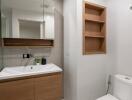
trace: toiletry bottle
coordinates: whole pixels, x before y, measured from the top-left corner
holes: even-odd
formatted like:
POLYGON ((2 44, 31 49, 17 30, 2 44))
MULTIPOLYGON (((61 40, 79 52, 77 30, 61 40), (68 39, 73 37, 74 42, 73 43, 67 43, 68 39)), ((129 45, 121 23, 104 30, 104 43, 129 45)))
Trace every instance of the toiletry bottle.
POLYGON ((41 63, 41 59, 37 58, 35 58, 35 65, 40 65, 41 63))
POLYGON ((42 65, 45 65, 47 63, 46 58, 43 57, 42 60, 42 65))

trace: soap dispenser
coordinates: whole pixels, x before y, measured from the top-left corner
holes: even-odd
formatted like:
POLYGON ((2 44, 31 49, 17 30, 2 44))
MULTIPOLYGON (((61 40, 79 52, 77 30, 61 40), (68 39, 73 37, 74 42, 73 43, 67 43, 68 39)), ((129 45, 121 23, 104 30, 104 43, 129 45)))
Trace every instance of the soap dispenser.
POLYGON ((46 65, 47 61, 46 62, 46 58, 43 57, 41 63, 43 64, 41 65, 46 65))

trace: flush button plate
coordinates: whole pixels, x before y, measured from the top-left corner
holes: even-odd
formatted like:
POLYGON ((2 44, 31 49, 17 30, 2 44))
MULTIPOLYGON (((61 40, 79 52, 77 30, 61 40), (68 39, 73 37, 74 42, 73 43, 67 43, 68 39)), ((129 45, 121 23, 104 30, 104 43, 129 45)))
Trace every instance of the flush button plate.
POLYGON ((132 10, 132 6, 130 6, 130 10, 132 10))

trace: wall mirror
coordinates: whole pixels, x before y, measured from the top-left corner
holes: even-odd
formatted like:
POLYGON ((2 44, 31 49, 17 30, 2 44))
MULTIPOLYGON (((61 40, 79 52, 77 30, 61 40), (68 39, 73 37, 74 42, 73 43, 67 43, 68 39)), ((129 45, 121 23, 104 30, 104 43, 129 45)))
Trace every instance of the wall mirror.
POLYGON ((1 6, 2 10, 1 8, 2 14, 1 13, 2 22, 2 34, 3 38, 16 38, 33 39, 54 39, 54 13, 55 9, 54 4, 54 0, 1 0, 1 6))

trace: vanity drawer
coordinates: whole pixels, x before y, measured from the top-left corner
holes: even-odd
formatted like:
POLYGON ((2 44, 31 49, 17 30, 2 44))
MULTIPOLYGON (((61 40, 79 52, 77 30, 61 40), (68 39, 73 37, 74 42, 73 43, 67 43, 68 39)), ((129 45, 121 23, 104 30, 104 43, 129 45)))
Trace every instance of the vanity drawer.
POLYGON ((2 83, 0 83, 0 100, 34 100, 34 88, 33 79, 25 79, 23 80, 13 81, 2 83))
POLYGON ((37 98, 34 100, 61 100, 62 92, 62 75, 60 74, 57 74, 53 75, 44 77, 36 78, 35 81, 35 96, 36 94, 35 98, 37 98))

